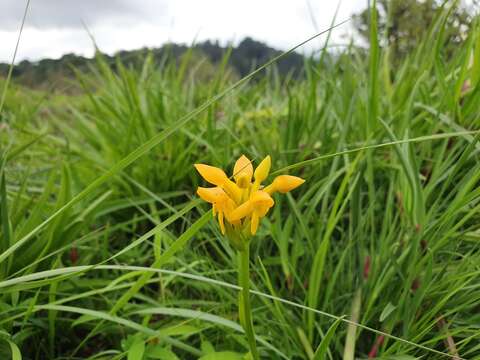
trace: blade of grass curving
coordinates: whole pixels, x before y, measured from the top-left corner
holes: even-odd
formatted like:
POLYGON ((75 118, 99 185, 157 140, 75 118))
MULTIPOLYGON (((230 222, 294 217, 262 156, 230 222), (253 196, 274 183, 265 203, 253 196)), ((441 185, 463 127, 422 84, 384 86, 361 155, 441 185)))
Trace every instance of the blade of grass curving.
MULTIPOLYGON (((472 85, 476 87, 480 79, 480 31, 476 31, 476 37, 474 47, 474 49, 472 53, 472 66, 471 71, 472 75, 471 77, 472 85)), ((474 24, 474 28, 480 29, 480 22, 477 16, 474 24)))
MULTIPOLYGON (((135 311, 134 314, 150 314, 174 316, 205 321, 218 325, 232 329, 239 332, 244 333, 243 327, 237 323, 231 320, 215 315, 206 312, 183 308, 157 307, 148 308, 135 311)), ((276 353, 286 360, 288 357, 259 336, 257 334, 256 337, 257 341, 263 345, 276 353)))
MULTIPOLYGON (((345 360, 355 360, 355 354, 357 335, 357 326, 349 323, 347 330, 344 349, 343 358, 345 360)), ((351 307, 351 318, 354 323, 358 322, 360 314, 362 295, 361 286, 356 292, 353 299, 351 307)))
MULTIPOLYGON (((460 132, 467 132, 467 130, 456 122, 454 121, 447 115, 442 113, 438 110, 430 106, 420 103, 414 103, 415 107, 426 110, 440 120, 440 121, 453 130, 460 132)), ((474 139, 474 135, 478 133, 477 131, 473 134, 465 134, 464 137, 467 141, 471 143, 474 139)), ((480 144, 476 144, 476 150, 480 152, 480 144)))
MULTIPOLYGON (((172 258, 176 252, 182 249, 189 240, 211 219, 212 214, 211 212, 207 212, 194 223, 163 253, 160 256, 152 265, 153 268, 160 268, 172 258)), ((150 278, 154 274, 147 274, 142 275, 135 285, 120 298, 111 310, 111 313, 115 314, 119 310, 132 298, 134 294, 138 292, 150 278)))
POLYGON ((0 102, 0 115, 1 115, 3 108, 5 102, 6 96, 11 79, 16 58, 21 38, 28 11, 30 4, 30 0, 27 0, 19 32, 14 52, 5 83, 0 102))
POLYGON ((31 140, 15 148, 14 148, 7 153, 6 160, 10 161, 17 156, 27 149, 46 135, 46 134, 41 133, 43 134, 38 135, 31 140))
POLYGON ((186 351, 196 356, 202 355, 201 351, 182 342, 165 335, 160 331, 156 331, 132 321, 123 318, 99 311, 77 307, 60 305, 45 305, 37 305, 35 309, 44 310, 68 312, 91 316, 102 320, 112 322, 151 336, 157 337, 170 344, 186 351))
POLYGON ((335 321, 330 327, 317 348, 314 354, 314 356, 312 360, 323 360, 327 357, 328 347, 333 338, 338 327, 341 323, 344 318, 345 317, 340 317, 339 319, 335 320, 335 321))
MULTIPOLYGON (((157 258, 151 266, 153 268, 160 268, 172 258, 176 252, 182 249, 185 245, 212 217, 212 212, 209 211, 202 216, 194 223, 178 238, 175 241, 168 249, 157 258)), ((150 279, 155 274, 152 272, 143 272, 140 277, 131 288, 127 291, 118 299, 108 313, 114 315, 127 304, 131 298, 137 294, 140 290, 150 279)), ((73 356, 100 327, 102 323, 96 325, 75 349, 72 355, 73 356)))
MULTIPOLYGON (((369 139, 373 138, 377 127, 377 122, 379 105, 378 88, 379 58, 378 30, 377 21, 377 0, 368 1, 369 7, 369 18, 370 22, 369 27, 370 34, 369 41, 370 46, 369 51, 369 66, 367 116, 365 130, 365 139, 369 139)), ((374 181, 374 165, 372 152, 369 148, 366 153, 366 178, 369 202, 372 206, 368 208, 372 237, 374 233, 375 221, 374 205, 376 201, 374 181)))
POLYGON ((20 350, 16 344, 13 341, 9 340, 5 340, 8 342, 11 352, 11 359, 14 360, 22 360, 22 356, 20 350))
MULTIPOLYGON (((404 149, 397 144, 393 146, 402 167, 413 195, 412 198, 412 218, 415 225, 424 226, 425 208, 423 191, 417 169, 414 163, 414 158, 411 153, 411 148, 404 149)), ((392 129, 384 121, 380 120, 380 123, 383 125, 392 141, 398 141, 392 129)), ((411 143, 404 145, 410 146, 411 143)))
MULTIPOLYGON (((98 266, 109 262, 115 259, 129 251, 138 246, 144 242, 151 237, 164 230, 167 226, 171 224, 183 216, 200 203, 200 199, 195 199, 190 202, 182 209, 168 218, 140 237, 107 259, 97 264, 90 265, 86 265, 80 272, 86 272, 98 266)), ((74 271, 71 273, 74 275, 64 275, 67 276, 77 276, 78 274, 74 271)), ((0 281, 0 283, 0 289, 2 286, 0 281)), ((10 280, 16 280, 14 278, 10 280)))
POLYGON ((378 86, 379 52, 377 18, 377 0, 369 1, 370 5, 369 13, 370 19, 370 30, 369 73, 369 78, 368 89, 369 93, 368 102, 368 116, 366 130, 367 131, 366 138, 368 139, 376 127, 376 123, 378 114, 378 107, 379 101, 378 90, 378 86))
POLYGON ((473 51, 474 41, 474 34, 475 33, 471 32, 468 37, 466 44, 465 49, 467 56, 465 56, 461 65, 457 80, 456 81, 454 93, 455 97, 454 99, 456 103, 461 99, 462 93, 462 89, 465 83, 470 65, 470 58, 469 54, 473 51))
MULTIPOLYGON (((319 315, 323 316, 349 324, 357 326, 357 327, 391 339, 416 348, 445 357, 454 358, 454 356, 402 338, 347 319, 343 316, 338 316, 327 312, 312 308, 302 304, 255 290, 250 290, 251 294, 259 296, 307 311, 313 312, 319 315)), ((240 291, 241 287, 227 282, 210 278, 204 276, 171 270, 148 267, 117 265, 99 265, 93 270, 111 270, 151 272, 172 275, 223 287, 235 290, 240 291)), ((38 279, 60 275, 63 273, 79 273, 91 267, 87 266, 77 266, 79 267, 62 268, 36 273, 10 280, 0 282, 0 288, 38 279)), ((466 360, 461 357, 460 360, 466 360)))
POLYGON ((355 153, 363 150, 383 148, 400 144, 411 143, 416 143, 426 141, 444 139, 455 137, 461 137, 471 135, 479 134, 480 130, 474 130, 470 131, 466 131, 447 133, 416 137, 415 138, 405 139, 376 144, 369 145, 333 153, 320 156, 314 158, 299 162, 286 166, 271 173, 273 175, 279 174, 289 170, 311 165, 326 159, 332 158, 337 156, 355 153))
POLYGON ((55 212, 48 218, 15 243, 0 255, 0 263, 1 263, 27 242, 32 237, 54 219, 80 201, 84 199, 98 187, 106 182, 119 172, 128 166, 185 125, 195 117, 222 98, 280 59, 284 57, 310 41, 326 33, 332 29, 341 26, 350 20, 348 19, 337 24, 333 27, 310 37, 306 40, 270 60, 223 91, 211 98, 176 122, 168 127, 145 142, 119 161, 107 171, 91 183, 82 191, 55 212))
MULTIPOLYGON (((350 165, 347 170, 338 190, 328 217, 325 231, 322 237, 322 240, 314 256, 313 264, 309 276, 309 287, 307 297, 307 302, 309 307, 316 308, 320 302, 323 275, 327 260, 327 256, 330 246, 332 234, 348 202, 350 201, 351 195, 356 186, 358 178, 353 176, 356 170, 357 164, 362 157, 359 153, 354 161, 350 165)), ((310 342, 314 341, 315 313, 307 312, 307 324, 308 334, 310 342)))
MULTIPOLYGON (((7 249, 11 244, 11 231, 10 222, 7 204, 7 193, 6 189, 5 168, 5 157, 1 155, 0 160, 0 226, 1 231, 0 234, 0 251, 7 249)), ((8 266, 6 267, 2 265, 0 268, 0 278, 3 278, 8 272, 8 266)))

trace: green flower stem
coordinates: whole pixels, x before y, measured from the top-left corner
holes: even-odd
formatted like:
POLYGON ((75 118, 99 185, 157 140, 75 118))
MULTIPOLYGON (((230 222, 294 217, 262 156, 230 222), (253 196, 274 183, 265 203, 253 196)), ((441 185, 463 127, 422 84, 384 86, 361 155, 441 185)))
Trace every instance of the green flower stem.
POLYGON ((239 284, 242 288, 242 289, 239 295, 239 315, 242 326, 244 328, 250 348, 250 352, 254 360, 258 360, 259 356, 258 351, 256 346, 255 335, 252 319, 251 310, 249 288, 250 290, 250 279, 249 247, 248 243, 244 250, 238 252, 239 260, 239 270, 238 274, 239 278, 239 284))

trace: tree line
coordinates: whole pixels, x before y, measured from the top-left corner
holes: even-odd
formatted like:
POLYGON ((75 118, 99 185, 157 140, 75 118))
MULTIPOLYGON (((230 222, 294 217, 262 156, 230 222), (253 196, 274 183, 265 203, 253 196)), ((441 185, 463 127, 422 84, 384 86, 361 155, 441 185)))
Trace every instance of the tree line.
MULTIPOLYGON (((388 47, 392 62, 399 61, 410 54, 441 14, 447 14, 444 25, 445 53, 450 53, 464 41, 471 26, 478 24, 478 0, 470 0, 468 4, 457 0, 377 0, 377 9, 380 47, 388 47)), ((73 54, 67 54, 58 59, 44 59, 37 61, 23 60, 15 66, 12 74, 17 83, 36 88, 51 87, 74 77, 74 69, 85 72, 96 60, 73 54)), ((205 57, 214 65, 221 62, 227 52, 229 67, 240 76, 246 75, 256 66, 265 62, 282 52, 251 38, 246 38, 236 46, 221 46, 218 41, 207 41, 193 45, 193 54, 205 57)), ((113 67, 118 59, 127 66, 141 64, 147 53, 151 53, 155 60, 161 61, 166 55, 178 59, 189 50, 190 46, 171 43, 158 48, 121 51, 112 56, 102 54, 113 67)), ((297 53, 290 53, 276 63, 276 69, 281 76, 291 75, 296 76, 301 75, 305 58, 297 53)), ((366 9, 353 17, 353 24, 358 34, 368 43, 369 37, 370 12, 366 9)), ((0 77, 7 74, 9 65, 0 63, 0 77)))
MULTIPOLYGON (((37 61, 23 60, 13 67, 12 77, 19 83, 27 86, 39 88, 46 87, 62 80, 74 77, 74 68, 78 71, 88 71, 89 67, 94 64, 95 59, 73 54, 67 54, 58 59, 44 59, 37 61)), ((235 47, 221 46, 218 41, 206 41, 194 45, 192 51, 193 56, 204 57, 214 64, 221 62, 224 56, 228 53, 228 64, 240 77, 249 73, 255 66, 264 63, 282 52, 263 43, 247 37, 235 47)), ((114 67, 117 60, 128 66, 141 64, 147 54, 151 54, 156 61, 161 61, 165 56, 178 59, 191 48, 183 44, 168 43, 159 48, 149 49, 145 48, 131 51, 120 51, 113 55, 100 54, 114 67)), ((290 53, 277 63, 277 71, 283 75, 290 73, 297 76, 303 67, 304 57, 297 53, 290 53)), ((0 75, 7 74, 9 66, 8 64, 0 64, 0 75)))

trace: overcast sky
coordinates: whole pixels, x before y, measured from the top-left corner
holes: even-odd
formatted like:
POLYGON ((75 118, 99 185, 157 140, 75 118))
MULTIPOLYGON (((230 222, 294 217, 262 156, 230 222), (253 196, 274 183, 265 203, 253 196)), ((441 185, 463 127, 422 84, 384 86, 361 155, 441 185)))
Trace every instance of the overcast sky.
MULTIPOLYGON (((87 26, 101 50, 108 53, 144 47, 157 47, 168 41, 187 43, 209 39, 218 40, 223 44, 232 41, 236 43, 248 35, 279 49, 286 49, 306 39, 318 30, 328 29, 340 0, 245 0, 241 1, 223 0, 44 0, 31 0, 30 7, 17 56, 17 61, 24 59, 35 60, 48 57, 54 59, 71 52, 88 56, 93 54, 92 42, 83 24, 87 26)), ((11 61, 26 2, 26 0, 0 0, 0 62, 11 61)), ((367 6, 367 0, 342 0, 339 10, 338 22, 346 19, 367 6)), ((342 35, 351 33, 351 26, 345 25, 334 30, 333 42, 339 43, 346 42, 342 35)), ((302 50, 307 52, 321 45, 322 38, 313 42, 302 50)))

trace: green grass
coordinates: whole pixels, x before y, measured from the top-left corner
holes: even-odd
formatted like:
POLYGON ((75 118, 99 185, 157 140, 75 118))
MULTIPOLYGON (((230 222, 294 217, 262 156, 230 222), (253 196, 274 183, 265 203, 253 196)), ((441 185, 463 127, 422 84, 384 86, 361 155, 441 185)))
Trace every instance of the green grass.
MULTIPOLYGON (((352 46, 334 55, 324 51, 320 61, 306 60, 304 79, 279 78, 273 61, 239 82, 226 65, 215 69, 188 52, 179 63, 167 58, 160 64, 147 57, 142 68, 129 68, 119 63, 114 73, 100 56, 89 74, 77 74, 85 93, 75 97, 35 92, 10 84, 5 96, 0 125, 0 357, 32 359, 199 359, 237 359, 249 349, 239 321, 236 305, 238 294, 235 251, 221 235, 206 206, 195 199, 195 187, 202 184, 192 165, 200 161, 226 168, 243 152, 257 163, 270 153, 276 173, 290 172, 308 181, 286 197, 276 197, 276 206, 265 220, 251 246, 252 311, 259 352, 264 359, 366 359, 377 342, 379 359, 445 359, 456 354, 465 359, 480 358, 480 176, 479 165, 480 85, 478 67, 468 67, 473 52, 475 65, 480 61, 480 28, 475 25, 463 47, 450 59, 442 54, 442 13, 426 38, 398 68, 392 69, 385 49, 373 45, 368 55, 352 46), (466 80, 471 82, 467 93, 461 90, 466 80)), ((376 30, 373 26, 370 39, 375 43, 376 30)))

